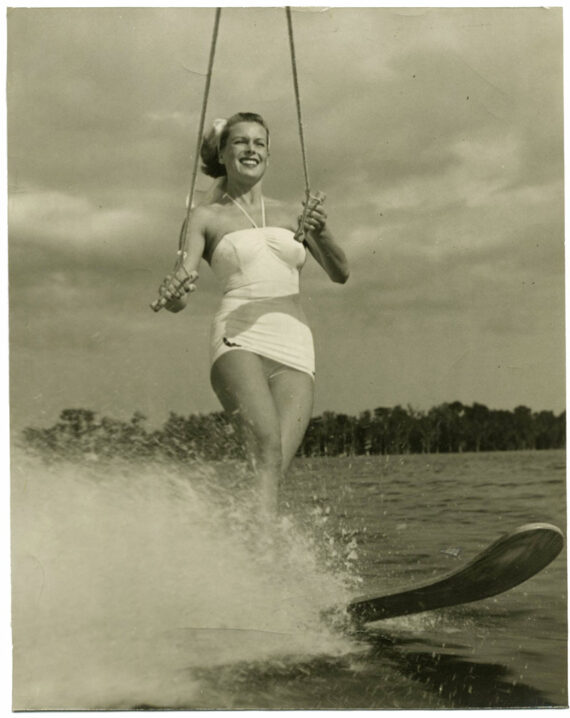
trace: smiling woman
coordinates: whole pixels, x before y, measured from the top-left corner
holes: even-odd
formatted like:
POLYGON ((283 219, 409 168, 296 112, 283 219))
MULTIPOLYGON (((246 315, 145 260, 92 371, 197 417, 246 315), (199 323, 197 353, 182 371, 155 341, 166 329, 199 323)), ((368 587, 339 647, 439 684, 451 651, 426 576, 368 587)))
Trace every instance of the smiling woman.
MULTIPOLYGON (((220 158, 220 153, 227 145, 232 125, 239 123, 249 123, 254 134, 253 142, 266 162, 269 154, 269 130, 263 118, 258 113, 242 112, 236 114, 227 120, 219 119, 214 121, 211 132, 205 137, 201 147, 201 156, 203 161, 202 170, 206 175, 216 178, 225 177, 227 173, 225 166, 220 158)), ((236 147, 248 142, 248 134, 234 136, 231 143, 236 147)), ((249 159, 244 157, 241 164, 253 163, 257 164, 258 158, 252 155, 249 159)))
POLYGON ((211 384, 224 409, 233 415, 243 430, 257 478, 262 513, 271 516, 276 512, 279 480, 287 470, 303 438, 313 407, 314 354, 312 334, 299 300, 299 273, 305 262, 307 248, 333 281, 344 283, 349 276, 346 257, 327 227, 325 213, 319 204, 311 205, 300 217, 298 207, 262 196, 262 182, 269 162, 269 130, 261 115, 247 112, 235 114, 226 121, 216 120, 210 132, 205 135, 201 147, 202 171, 217 179, 206 201, 189 213, 187 251, 178 270, 164 280, 160 288, 162 300, 169 311, 178 312, 186 306, 186 294, 195 290, 200 260, 206 260, 221 283, 224 294, 221 305, 214 318, 211 335, 211 384))

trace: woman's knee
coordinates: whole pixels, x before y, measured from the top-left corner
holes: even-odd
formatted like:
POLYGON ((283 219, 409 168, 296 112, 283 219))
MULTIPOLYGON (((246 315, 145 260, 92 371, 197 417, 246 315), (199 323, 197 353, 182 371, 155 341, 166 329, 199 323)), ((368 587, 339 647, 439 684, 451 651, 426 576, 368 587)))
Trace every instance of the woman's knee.
POLYGON ((259 457, 265 463, 277 466, 280 466, 282 461, 282 445, 280 432, 278 427, 272 427, 264 425, 250 426, 253 435, 259 457))

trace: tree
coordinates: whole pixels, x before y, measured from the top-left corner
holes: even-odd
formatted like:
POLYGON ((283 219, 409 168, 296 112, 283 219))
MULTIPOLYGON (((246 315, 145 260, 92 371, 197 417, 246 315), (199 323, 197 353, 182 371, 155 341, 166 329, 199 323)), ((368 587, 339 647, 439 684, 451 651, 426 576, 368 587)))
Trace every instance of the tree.
POLYGON ((388 453, 389 434, 389 424, 391 409, 383 407, 378 407, 373 410, 371 448, 371 454, 384 454, 388 453))
POLYGON ((484 405, 475 403, 471 406, 465 408, 465 424, 466 434, 468 438, 468 448, 473 451, 478 452, 484 448, 488 439, 490 424, 490 410, 484 405))
POLYGON ((372 421, 371 412, 367 410, 362 412, 361 412, 355 426, 355 453, 360 455, 363 454, 368 454, 371 452, 372 440, 372 431, 371 433, 372 421))
POLYGON ((517 438, 518 449, 534 449, 536 440, 535 425, 531 409, 525 406, 521 405, 514 408, 514 427, 517 438))
MULTIPOLYGON (((304 439, 297 453, 301 456, 328 456, 366 454, 415 453, 565 448, 566 412, 556 416, 550 410, 534 413, 526 406, 517 406, 513 411, 491 410, 478 402, 468 407, 457 401, 439 405, 426 412, 398 405, 392 408, 382 407, 361 412, 358 418, 325 410, 321 416, 311 418, 304 439)), ((94 411, 83 409, 67 409, 62 411, 57 424, 46 429, 27 427, 22 434, 25 446, 49 458, 77 458, 85 455, 145 459, 160 455, 181 462, 192 460, 246 459, 246 436, 224 412, 185 416, 171 412, 163 427, 150 433, 145 429, 146 417, 136 410, 128 422, 106 417, 98 420, 94 411)))
POLYGON ((298 454, 307 457, 314 457, 322 455, 323 435, 323 426, 322 416, 311 418, 303 440, 299 449, 298 454))
POLYGON ((466 445, 465 428, 465 408, 461 402, 456 401, 452 403, 444 403, 434 408, 431 413, 431 417, 437 427, 436 431, 438 451, 447 453, 463 451, 466 445))
POLYGON ((407 411, 397 404, 390 412, 388 416, 388 428, 387 453, 404 454, 410 453, 410 443, 412 431, 413 421, 407 411))

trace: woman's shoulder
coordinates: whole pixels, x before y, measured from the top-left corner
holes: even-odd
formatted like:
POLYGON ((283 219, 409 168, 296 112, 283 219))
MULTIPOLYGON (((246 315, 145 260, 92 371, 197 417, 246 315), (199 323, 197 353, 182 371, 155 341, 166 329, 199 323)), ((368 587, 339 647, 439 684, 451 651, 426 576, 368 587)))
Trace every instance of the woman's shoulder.
POLYGON ((211 203, 207 204, 203 204, 193 207, 190 213, 190 217, 193 224, 205 227, 218 217, 221 207, 216 203, 211 203))

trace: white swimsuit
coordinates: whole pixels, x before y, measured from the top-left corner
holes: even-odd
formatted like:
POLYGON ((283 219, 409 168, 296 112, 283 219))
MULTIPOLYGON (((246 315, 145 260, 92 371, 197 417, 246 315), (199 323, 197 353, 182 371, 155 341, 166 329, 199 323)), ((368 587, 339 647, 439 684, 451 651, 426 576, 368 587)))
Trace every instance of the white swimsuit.
POLYGON ((211 360, 212 364, 225 352, 237 349, 249 351, 283 365, 314 375, 315 371, 313 337, 300 303, 299 288, 299 273, 306 259, 306 251, 303 244, 294 239, 294 232, 283 228, 265 226, 265 210, 262 198, 262 227, 258 227, 243 207, 231 197, 226 195, 246 216, 252 224, 251 228, 231 232, 223 236, 215 247, 210 260, 211 268, 223 287, 224 294, 219 310, 214 316, 211 337, 211 360))

